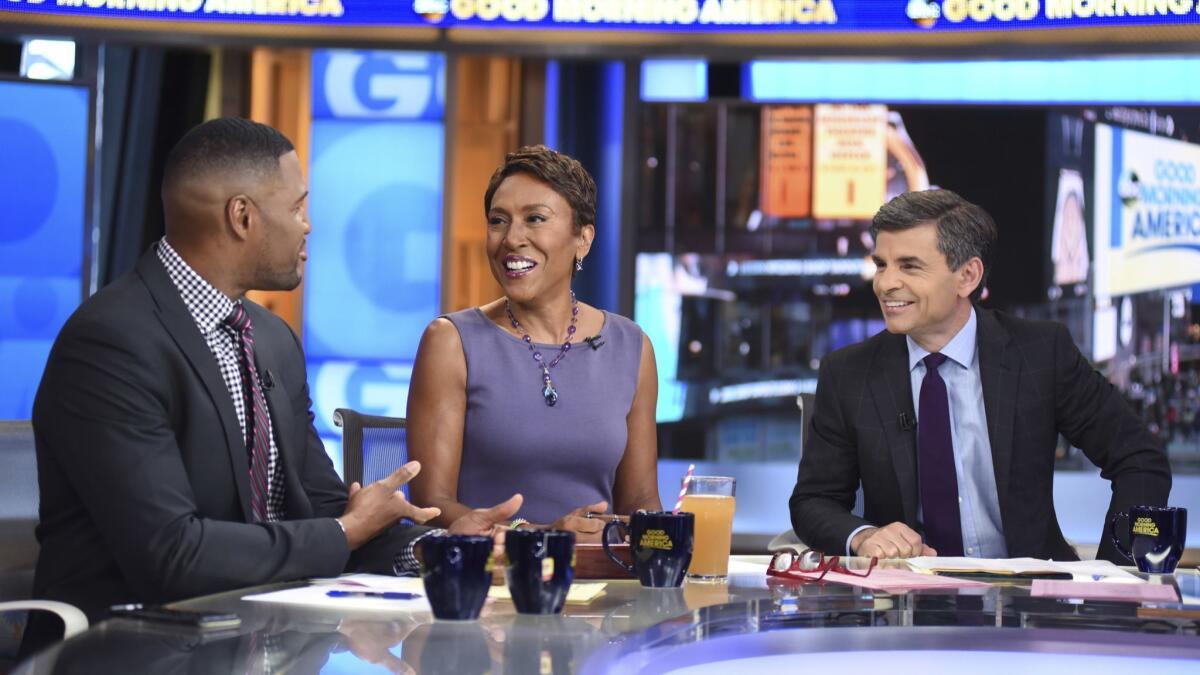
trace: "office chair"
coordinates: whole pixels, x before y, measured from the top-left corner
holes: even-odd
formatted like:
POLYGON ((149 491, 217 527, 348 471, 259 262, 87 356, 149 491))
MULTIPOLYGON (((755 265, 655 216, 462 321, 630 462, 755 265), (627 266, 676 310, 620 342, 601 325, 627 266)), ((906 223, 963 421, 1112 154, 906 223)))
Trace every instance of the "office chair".
POLYGON ((31 597, 33 572, 39 550, 34 530, 38 522, 39 495, 35 447, 32 426, 28 420, 15 421, 0 421, 0 466, 4 469, 0 476, 0 601, 24 599, 31 597))
MULTIPOLYGON (((796 403, 801 423, 800 451, 799 456, 803 454, 804 443, 807 439, 811 417, 815 404, 815 394, 809 393, 801 393, 796 398, 796 403)), ((800 539, 790 527, 774 537, 767 546, 768 550, 772 552, 783 550, 802 550, 808 547, 800 539)))
POLYGON ((57 615, 64 625, 63 639, 65 640, 86 630, 89 626, 88 619, 82 611, 70 604, 56 601, 44 600, 21 600, 9 602, 0 602, 0 613, 26 611, 46 611, 57 615))
MULTIPOLYGON (((343 430, 342 454, 343 458, 343 479, 347 485, 356 482, 365 485, 388 476, 407 461, 406 428, 406 418, 401 418, 363 414, 348 408, 337 408, 333 416, 334 424, 343 430)), ((401 488, 407 498, 408 485, 401 488)))
POLYGON ((0 421, 0 503, 0 673, 8 672, 15 664, 27 620, 28 600, 32 596, 34 569, 40 548, 34 533, 38 520, 39 493, 33 428, 28 420, 14 421, 0 421))

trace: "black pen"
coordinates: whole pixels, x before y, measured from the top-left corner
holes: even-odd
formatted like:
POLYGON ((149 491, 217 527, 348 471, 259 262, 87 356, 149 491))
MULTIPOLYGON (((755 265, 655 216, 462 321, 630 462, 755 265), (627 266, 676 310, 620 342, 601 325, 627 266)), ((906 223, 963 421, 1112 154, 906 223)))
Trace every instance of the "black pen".
POLYGON ((409 600, 420 598, 420 594, 408 592, 353 590, 331 590, 327 592, 327 596, 337 598, 374 598, 394 600, 409 600))

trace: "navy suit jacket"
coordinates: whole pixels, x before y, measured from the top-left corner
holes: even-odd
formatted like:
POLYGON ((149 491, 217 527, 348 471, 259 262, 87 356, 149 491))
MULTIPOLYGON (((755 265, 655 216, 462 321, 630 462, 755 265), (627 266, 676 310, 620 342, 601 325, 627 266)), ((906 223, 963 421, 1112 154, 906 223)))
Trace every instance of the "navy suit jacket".
MULTIPOLYGON (((1118 391, 1079 352, 1065 327, 1058 323, 1026 320, 978 307, 977 343, 988 431, 1005 540, 1009 556, 1075 560, 1078 556, 1062 535, 1055 513, 1052 493, 1055 452, 1059 433, 1083 451, 1113 486, 1108 516, 1134 505, 1165 505, 1172 480, 1167 458, 1118 391)), ((794 532, 810 546, 831 553, 844 553, 848 535, 861 525, 882 526, 899 521, 921 533, 917 516, 919 500, 916 431, 899 422, 902 413, 915 420, 905 336, 883 332, 872 338, 829 354, 821 362, 815 404, 790 506, 794 532), (863 518, 851 514, 860 481, 864 496, 863 518)), ((1101 532, 1098 558, 1128 564, 1113 547, 1106 532, 1101 532)), ((1097 515, 1097 530, 1108 523, 1097 515)))

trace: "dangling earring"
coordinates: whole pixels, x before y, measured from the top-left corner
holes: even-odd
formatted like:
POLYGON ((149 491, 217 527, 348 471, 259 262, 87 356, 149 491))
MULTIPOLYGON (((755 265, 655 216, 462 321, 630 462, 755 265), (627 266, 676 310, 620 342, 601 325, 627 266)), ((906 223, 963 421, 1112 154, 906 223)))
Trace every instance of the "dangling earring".
POLYGON ((583 269, 582 259, 578 258, 575 258, 575 271, 580 273, 583 269))

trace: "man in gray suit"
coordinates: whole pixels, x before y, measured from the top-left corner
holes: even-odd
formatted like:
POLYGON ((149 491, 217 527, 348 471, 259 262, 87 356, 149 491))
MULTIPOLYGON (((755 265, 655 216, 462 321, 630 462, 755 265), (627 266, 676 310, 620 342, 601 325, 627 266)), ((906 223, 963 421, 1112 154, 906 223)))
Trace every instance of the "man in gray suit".
MULTIPOLYGON (((790 505, 793 530, 807 544, 828 553, 886 557, 941 555, 1078 559, 1075 550, 1065 541, 1054 513, 1053 494, 1054 455, 1059 433, 1084 452, 1113 486, 1109 515, 1136 504, 1163 505, 1168 497, 1172 478, 1166 457, 1115 388, 1086 361, 1060 323, 1026 320, 977 306, 989 272, 998 233, 987 212, 948 190, 901 194, 879 210, 872 223, 877 271, 873 283, 888 330, 822 358, 813 416, 790 505), (864 496, 863 518, 851 513, 860 481, 864 496)), ((1122 563, 1107 536, 1101 535, 1099 557, 1122 563)))
MULTIPOLYGON (((275 129, 242 119, 218 119, 191 130, 169 154, 163 175, 166 234, 128 273, 85 302, 68 321, 54 344, 35 402, 33 417, 41 494, 36 596, 78 604, 94 620, 117 603, 159 603, 252 585, 339 574, 348 570, 384 573, 416 571, 413 544, 430 529, 400 522, 404 517, 422 523, 439 512, 410 505, 398 488, 420 470, 414 461, 374 485, 346 487, 335 472, 314 428, 301 343, 282 320, 244 297, 246 291, 294 289, 300 282, 307 254, 307 189, 293 145, 275 129)), ((500 505, 468 513, 450 526, 453 533, 487 533, 517 512, 519 495, 500 505)), ((40 628, 34 624, 29 635, 36 642, 40 628)))

